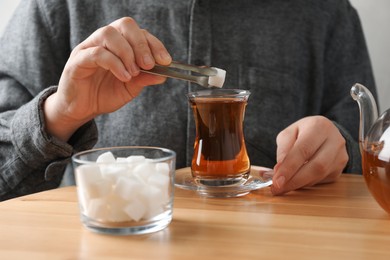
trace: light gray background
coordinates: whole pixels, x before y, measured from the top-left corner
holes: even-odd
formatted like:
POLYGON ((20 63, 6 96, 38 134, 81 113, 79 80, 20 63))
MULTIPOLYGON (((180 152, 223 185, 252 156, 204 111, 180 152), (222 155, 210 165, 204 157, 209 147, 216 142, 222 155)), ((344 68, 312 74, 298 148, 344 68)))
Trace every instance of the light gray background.
MULTIPOLYGON (((379 94, 379 101, 380 111, 382 112, 390 107, 390 67, 388 63, 390 56, 390 0, 350 0, 353 6, 358 10, 363 26, 374 70, 375 77, 379 94)), ((2 33, 3 29, 17 4, 19 3, 19 0, 0 0, 0 33, 2 33)))

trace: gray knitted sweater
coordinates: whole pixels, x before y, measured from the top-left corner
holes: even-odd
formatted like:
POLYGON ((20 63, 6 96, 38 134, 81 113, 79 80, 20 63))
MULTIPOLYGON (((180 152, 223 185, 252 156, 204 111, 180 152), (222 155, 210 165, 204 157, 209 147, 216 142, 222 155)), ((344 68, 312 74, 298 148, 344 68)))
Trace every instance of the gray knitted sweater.
POLYGON ((353 83, 360 82, 370 87, 375 94, 374 83, 370 62, 358 16, 347 0, 274 0, 270 1, 254 0, 120 0, 22 0, 0 41, 0 199, 5 199, 58 186, 73 153, 94 147, 128 145, 149 145, 166 147, 177 151, 177 167, 189 166, 191 160, 195 131, 193 117, 186 96, 189 91, 198 90, 198 86, 170 78, 162 85, 145 88, 139 97, 114 113, 103 115, 81 127, 66 144, 46 134, 41 102, 55 90, 63 68, 72 49, 98 28, 124 16, 131 16, 142 26, 161 39, 175 60, 198 65, 210 65, 227 70, 226 88, 248 89, 252 93, 247 107, 244 126, 247 147, 252 164, 273 167, 276 155, 276 136, 281 130, 302 117, 313 115, 323 115, 334 121, 347 141, 347 146, 350 157, 346 172, 360 172, 360 157, 357 144, 358 128, 358 107, 349 96, 349 90, 353 83))

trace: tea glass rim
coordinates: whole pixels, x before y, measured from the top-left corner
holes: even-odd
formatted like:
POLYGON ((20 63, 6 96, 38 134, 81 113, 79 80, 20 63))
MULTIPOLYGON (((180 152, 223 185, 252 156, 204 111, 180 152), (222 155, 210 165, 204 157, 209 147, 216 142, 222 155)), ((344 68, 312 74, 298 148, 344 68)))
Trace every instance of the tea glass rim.
POLYGON ((193 91, 188 93, 187 96, 190 99, 201 97, 202 98, 246 98, 251 94, 249 90, 239 89, 207 89, 205 90, 193 91))
MULTIPOLYGON (((170 149, 156 146, 113 146, 111 147, 107 147, 95 148, 82 151, 75 153, 71 158, 73 162, 80 164, 111 164, 107 162, 97 162, 93 160, 80 159, 79 157, 83 155, 90 154, 94 152, 103 151, 115 151, 135 149, 156 150, 158 150, 166 153, 169 154, 163 157, 152 159, 155 162, 165 161, 170 160, 176 157, 176 152, 170 149)), ((115 162, 118 163, 126 163, 124 162, 115 162)))

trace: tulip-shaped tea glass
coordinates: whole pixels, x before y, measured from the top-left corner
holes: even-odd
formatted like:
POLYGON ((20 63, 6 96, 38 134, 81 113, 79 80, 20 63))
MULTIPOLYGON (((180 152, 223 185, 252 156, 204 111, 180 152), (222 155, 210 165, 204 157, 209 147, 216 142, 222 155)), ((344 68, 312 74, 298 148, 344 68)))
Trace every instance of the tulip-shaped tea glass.
POLYGON ((243 126, 245 111, 250 93, 249 91, 238 89, 210 89, 188 93, 188 99, 193 111, 196 128, 196 135, 194 143, 194 152, 191 164, 191 169, 185 168, 177 170, 175 174, 175 185, 180 188, 184 189, 197 191, 200 196, 222 198, 243 196, 254 190, 260 189, 271 185, 273 173, 272 169, 258 166, 251 166, 245 143, 243 126))
POLYGON ((194 152, 191 167, 192 174, 196 182, 202 185, 215 187, 216 186, 225 186, 238 185, 244 182, 248 179, 250 172, 250 163, 245 144, 243 129, 243 125, 245 110, 250 92, 246 90, 232 89, 211 89, 194 92, 188 94, 189 101, 193 111, 196 125, 196 136, 194 146, 194 152))
POLYGON ((134 234, 143 234, 158 231, 168 226, 172 219, 175 165, 176 153, 167 149, 155 147, 135 147, 119 147, 95 149, 77 153, 72 158, 76 180, 78 197, 82 222, 89 229, 101 233, 125 235, 134 234))

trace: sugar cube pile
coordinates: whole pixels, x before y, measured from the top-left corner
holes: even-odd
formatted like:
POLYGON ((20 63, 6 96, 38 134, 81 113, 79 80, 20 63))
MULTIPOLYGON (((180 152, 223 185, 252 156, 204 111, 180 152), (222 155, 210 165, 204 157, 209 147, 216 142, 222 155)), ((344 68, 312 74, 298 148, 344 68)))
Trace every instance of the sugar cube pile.
POLYGON ((83 214, 92 219, 111 222, 139 221, 145 219, 150 219, 164 212, 171 199, 169 186, 170 184, 170 167, 168 163, 162 162, 155 162, 142 156, 130 156, 126 158, 115 158, 111 152, 107 152, 100 155, 97 159, 95 164, 84 164, 76 168, 76 178, 80 203, 82 208, 83 214))

